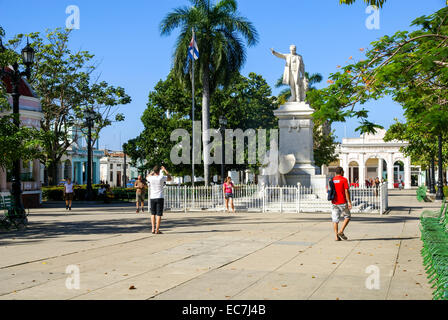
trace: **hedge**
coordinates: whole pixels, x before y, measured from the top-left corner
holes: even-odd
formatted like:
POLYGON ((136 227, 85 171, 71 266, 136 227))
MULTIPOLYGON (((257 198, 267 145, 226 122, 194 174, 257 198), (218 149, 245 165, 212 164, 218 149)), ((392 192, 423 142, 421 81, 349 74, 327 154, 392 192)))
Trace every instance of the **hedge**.
MULTIPOLYGON (((127 201, 135 201, 136 196, 136 192, 134 188, 111 188, 109 192, 105 195, 98 195, 98 191, 101 185, 92 185, 93 197, 92 201, 103 201, 108 202, 112 200, 127 201)), ((44 201, 64 201, 64 186, 51 186, 49 187, 42 187, 42 197, 44 201)), ((79 201, 85 200, 87 190, 86 185, 74 185, 74 201, 79 201)))

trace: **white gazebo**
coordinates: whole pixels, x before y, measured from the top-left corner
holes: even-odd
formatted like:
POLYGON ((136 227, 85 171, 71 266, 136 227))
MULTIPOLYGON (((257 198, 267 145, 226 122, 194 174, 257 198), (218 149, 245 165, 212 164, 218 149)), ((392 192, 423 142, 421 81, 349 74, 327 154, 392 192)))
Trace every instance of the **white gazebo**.
POLYGON ((423 183, 423 179, 420 170, 420 166, 412 166, 410 157, 406 157, 400 150, 400 148, 407 145, 407 142, 401 141, 397 141, 385 142, 383 139, 387 130, 379 129, 375 135, 364 134, 357 138, 344 138, 341 145, 336 149, 339 156, 339 161, 331 164, 322 168, 324 174, 331 174, 338 165, 344 169, 345 175, 351 183, 355 183, 364 184, 367 179, 378 177, 387 180, 389 189, 395 188, 400 177, 403 180, 405 189, 409 189, 413 186, 417 186, 423 183))

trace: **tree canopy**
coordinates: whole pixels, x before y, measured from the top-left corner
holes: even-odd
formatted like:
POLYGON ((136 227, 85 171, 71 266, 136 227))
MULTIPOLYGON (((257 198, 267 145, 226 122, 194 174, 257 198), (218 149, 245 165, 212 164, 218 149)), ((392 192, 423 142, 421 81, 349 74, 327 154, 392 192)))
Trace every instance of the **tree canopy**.
MULTIPOLYGON (((170 153, 176 142, 170 142, 171 131, 181 128, 191 132, 191 93, 177 80, 173 73, 170 73, 165 81, 160 81, 150 93, 147 108, 141 118, 145 128, 141 134, 128 142, 127 151, 135 164, 137 160, 146 163, 145 169, 153 168, 152 166, 164 163, 171 168, 170 172, 177 175, 191 175, 191 164, 173 166, 170 159, 170 153)), ((261 76, 251 72, 247 78, 236 73, 228 87, 217 89, 211 101, 211 124, 213 128, 219 129, 219 116, 225 115, 228 121, 227 128, 232 129, 254 129, 263 128, 268 130, 277 126, 277 121, 272 112, 277 106, 269 86, 261 76)), ((240 170, 249 169, 256 173, 258 166, 232 164, 225 167, 229 170, 240 170)), ((211 165, 211 172, 215 174, 220 173, 220 165, 211 165)), ((196 168, 201 169, 202 165, 196 164, 196 168)), ((195 93, 200 96, 202 92, 195 93)))
MULTIPOLYGON (((196 82, 200 84, 202 92, 202 132, 207 132, 210 127, 210 97, 219 85, 227 86, 230 82, 235 73, 239 71, 243 65, 246 57, 245 41, 249 47, 257 43, 258 35, 256 29, 250 21, 239 14, 236 0, 221 0, 215 3, 209 0, 190 0, 191 6, 178 7, 166 15, 160 24, 160 35, 170 35, 174 29, 180 28, 173 60, 175 76, 189 83, 189 73, 192 68, 191 60, 186 59, 188 46, 192 38, 192 30, 196 30, 196 37, 200 57, 196 63, 198 70, 195 74, 196 82)), ((203 144, 204 156, 204 174, 205 184, 209 182, 208 156, 209 152, 207 138, 204 134, 203 144)))
POLYGON ((310 92, 308 98, 313 101, 313 106, 318 106, 314 117, 336 121, 344 121, 348 117, 360 118, 360 126, 356 129, 363 133, 368 132, 374 132, 380 126, 368 121, 368 110, 363 107, 369 101, 378 99, 388 95, 402 105, 406 121, 405 125, 398 123, 391 127, 388 139, 406 140, 410 141, 410 147, 403 150, 415 158, 417 150, 432 150, 432 144, 438 133, 446 131, 448 126, 448 10, 446 6, 429 16, 422 16, 414 20, 411 25, 415 27, 415 31, 399 31, 391 36, 384 36, 371 44, 372 48, 365 51, 364 59, 342 67, 340 71, 330 75, 327 88, 310 92))
POLYGON ((84 114, 87 108, 93 108, 96 114, 96 119, 93 134, 94 141, 99 135, 100 130, 116 121, 124 121, 124 116, 116 111, 116 106, 129 103, 131 99, 122 87, 114 87, 103 81, 98 81, 98 77, 94 73, 98 66, 93 60, 94 55, 84 50, 74 51, 70 49, 70 37, 71 31, 58 28, 54 30, 47 30, 46 35, 41 35, 38 31, 27 35, 19 34, 8 42, 9 48, 18 48, 25 36, 29 37, 31 46, 36 50, 35 61, 32 68, 31 83, 34 90, 39 96, 44 116, 39 134, 41 142, 41 148, 38 156, 42 163, 48 168, 49 184, 57 184, 57 166, 62 156, 66 154, 67 150, 79 137, 78 130, 72 130, 76 127, 82 130, 85 126, 85 119, 84 114))

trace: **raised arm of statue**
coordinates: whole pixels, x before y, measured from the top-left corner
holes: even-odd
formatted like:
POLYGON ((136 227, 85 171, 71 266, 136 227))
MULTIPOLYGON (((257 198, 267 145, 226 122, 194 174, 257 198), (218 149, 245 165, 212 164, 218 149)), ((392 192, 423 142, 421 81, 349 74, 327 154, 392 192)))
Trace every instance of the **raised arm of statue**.
POLYGON ((286 55, 276 52, 272 47, 271 50, 272 54, 279 58, 287 60, 286 59, 286 55))

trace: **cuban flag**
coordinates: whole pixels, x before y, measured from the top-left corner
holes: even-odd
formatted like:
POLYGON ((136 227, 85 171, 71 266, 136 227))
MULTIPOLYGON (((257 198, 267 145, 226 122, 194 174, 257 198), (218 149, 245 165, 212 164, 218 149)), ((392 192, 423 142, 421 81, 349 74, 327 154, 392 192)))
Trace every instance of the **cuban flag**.
POLYGON ((195 37, 194 31, 193 30, 193 34, 188 50, 188 57, 193 60, 193 59, 196 60, 199 58, 199 51, 195 37))

